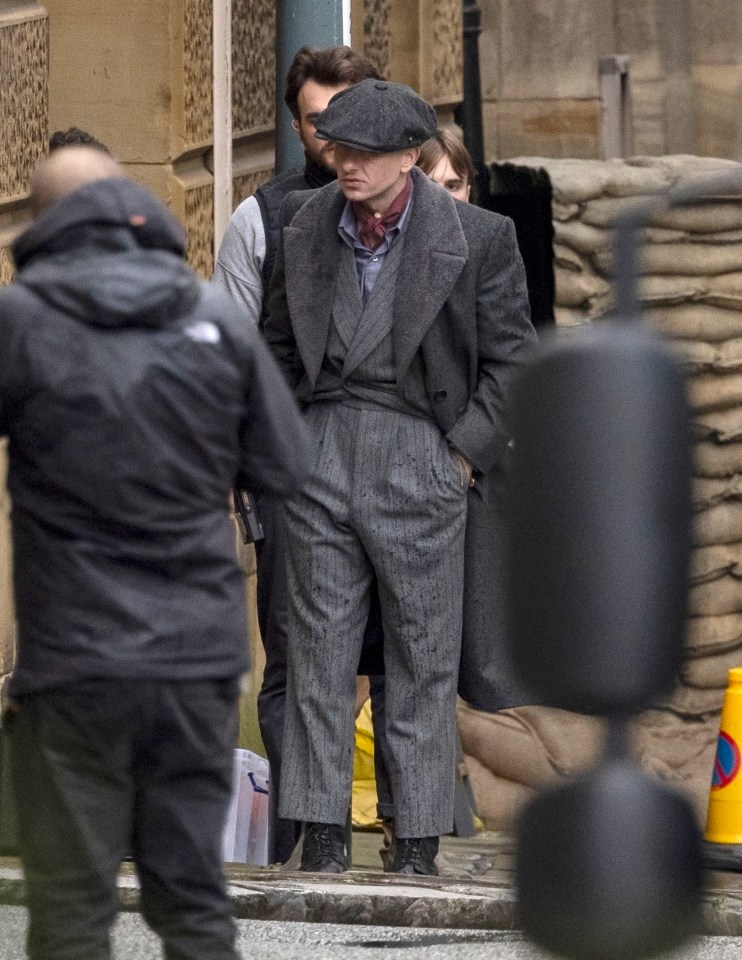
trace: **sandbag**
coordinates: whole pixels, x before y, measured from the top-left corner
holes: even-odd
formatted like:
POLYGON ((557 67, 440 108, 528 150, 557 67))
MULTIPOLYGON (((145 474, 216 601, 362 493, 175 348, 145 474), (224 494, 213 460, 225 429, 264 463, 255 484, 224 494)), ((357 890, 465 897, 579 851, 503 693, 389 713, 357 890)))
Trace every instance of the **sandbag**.
POLYGON ((742 443, 717 444, 713 442, 696 442, 693 449, 693 466, 694 474, 699 477, 716 478, 732 477, 742 473, 742 443))
POLYGON ((688 301, 705 301, 709 291, 709 278, 702 277, 669 276, 658 274, 639 277, 639 295, 641 302, 648 305, 659 304, 676 304, 688 301))
POLYGON ((684 231, 678 230, 670 230, 663 228, 650 226, 640 231, 641 241, 645 244, 680 243, 689 242, 689 237, 684 231))
POLYGON ((742 230, 731 230, 711 233, 695 234, 693 239, 699 243, 726 244, 737 244, 742 242, 742 230))
POLYGON ((701 410, 725 409, 733 407, 742 407, 742 373, 701 374, 689 379, 689 400, 693 409, 701 410))
POLYGON ((688 593, 688 613, 692 616, 714 616, 742 612, 742 582, 739 578, 730 574, 714 580, 692 586, 688 593))
POLYGON ((679 680, 672 692, 664 697, 658 698, 653 706, 661 707, 682 718, 699 718, 720 712, 723 700, 723 690, 704 690, 687 686, 679 680))
POLYGON ((555 268, 560 268, 579 273, 590 271, 589 265, 586 260, 575 251, 566 246, 559 244, 554 244, 553 248, 555 268))
POLYGON ((718 545, 713 545, 699 548, 692 551, 690 559, 690 581, 694 585, 715 581, 728 574, 742 575, 742 542, 718 545))
POLYGON ((465 761, 478 815, 487 830, 510 832, 515 831, 518 815, 522 809, 537 792, 532 788, 494 774, 474 757, 465 755, 465 761))
POLYGON ((491 771, 506 778, 535 787, 551 782, 555 776, 571 776, 584 769, 597 758, 603 735, 603 723, 600 719, 553 708, 535 706, 514 708, 493 714, 476 711, 464 704, 458 707, 458 724, 464 753, 475 757, 491 771))
POLYGON ((667 779, 686 778, 700 772, 705 779, 710 773, 712 758, 708 759, 708 751, 714 748, 718 731, 713 729, 713 725, 696 718, 680 718, 668 712, 649 708, 640 714, 632 724, 632 744, 645 769, 652 769, 667 779))
POLYGON ((680 718, 663 711, 649 710, 640 715, 633 727, 635 754, 643 769, 686 795, 692 805, 700 828, 704 825, 718 730, 718 713, 702 719, 680 718))
POLYGON ((742 638, 738 646, 719 655, 690 658, 685 659, 681 666, 681 676, 683 683, 689 686, 704 689, 725 690, 728 683, 728 676, 730 669, 742 667, 742 638))
POLYGON ((693 503, 695 509, 705 509, 728 500, 742 500, 742 477, 737 476, 718 478, 708 478, 696 477, 693 482, 693 503))
MULTIPOLYGON (((569 158, 560 159, 542 158, 527 158, 527 164, 543 166, 549 174, 555 195, 561 203, 578 202, 595 199, 602 196, 630 198, 634 204, 639 194, 655 194, 665 191, 672 183, 671 174, 659 168, 633 166, 622 160, 594 161, 569 158)), ((515 158, 514 163, 520 162, 515 158)))
POLYGON ((579 217, 581 209, 580 205, 576 203, 565 203, 555 200, 552 204, 552 216, 554 220, 563 222, 571 220, 579 217))
POLYGON ((639 277, 639 293, 641 301, 648 304, 672 304, 684 302, 702 302, 710 305, 737 311, 742 310, 742 272, 732 272, 711 276, 685 276, 657 274, 639 277))
MULTIPOLYGON (((703 234, 742 230, 742 203, 734 202, 716 201, 656 212, 651 221, 654 226, 669 230, 675 230, 703 234)), ((584 222, 595 227, 609 227, 616 217, 629 211, 636 202, 633 198, 600 197, 587 202, 581 217, 584 222)))
POLYGON ((466 706, 460 706, 457 711, 459 732, 464 753, 475 758, 491 772, 506 779, 534 787, 540 787, 554 779, 554 769, 550 763, 544 749, 532 729, 522 723, 509 711, 492 714, 476 711, 466 706))
POLYGON ((742 407, 698 413, 694 418, 694 434, 702 440, 713 440, 720 444, 738 441, 742 438, 742 407))
POLYGON ((693 522, 693 545, 698 546, 703 546, 734 543, 742 541, 742 502, 728 501, 716 506, 696 513, 693 522))
MULTIPOLYGON (((557 305, 554 309, 555 319, 556 326, 562 328, 577 328, 589 322, 591 317, 595 315, 593 308, 589 307, 585 309, 570 308, 557 305)), ((595 306, 596 311, 601 308, 595 306)))
POLYGON ((704 303, 659 307, 646 307, 643 312, 643 317, 649 324, 662 333, 674 338, 712 342, 724 341, 742 336, 742 311, 725 309, 704 303))
POLYGON ((742 338, 734 338, 718 343, 709 343, 701 341, 683 340, 678 340, 675 345, 681 359, 688 367, 690 372, 696 373, 742 369, 742 338))
POLYGON ((721 307, 738 310, 742 310, 742 273, 732 272, 708 278, 708 291, 705 296, 706 302, 721 307))
POLYGON ((557 270, 555 274, 556 294, 556 302, 561 306, 572 307, 589 306, 595 301, 607 296, 610 288, 607 283, 593 274, 583 273, 577 273, 570 270, 557 270))
MULTIPOLYGON (((721 274, 742 270, 742 245, 712 244, 700 244, 696 242, 684 243, 652 244, 642 246, 640 258, 640 269, 642 273, 672 275, 710 275, 721 274)), ((601 272, 609 274, 612 270, 612 250, 597 248, 593 251, 585 250, 580 252, 590 252, 601 272)))
POLYGON ((653 224, 669 229, 679 229, 690 233, 709 234, 742 230, 742 202, 711 201, 684 207, 660 211, 652 219, 653 224))
POLYGON ((686 657, 700 657, 717 655, 737 648, 742 646, 742 614, 735 613, 726 615, 711 617, 692 617, 687 619, 685 625, 685 638, 684 647, 686 657))
POLYGON ((560 244, 565 245, 584 255, 592 255, 612 247, 613 239, 613 231, 596 229, 577 220, 566 222, 556 222, 554 225, 556 241, 560 244))

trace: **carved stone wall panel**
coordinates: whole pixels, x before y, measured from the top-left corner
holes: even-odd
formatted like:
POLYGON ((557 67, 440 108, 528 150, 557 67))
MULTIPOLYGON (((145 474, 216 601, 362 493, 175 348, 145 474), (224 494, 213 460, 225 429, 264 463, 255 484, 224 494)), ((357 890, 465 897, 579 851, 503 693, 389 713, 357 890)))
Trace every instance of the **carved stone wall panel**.
POLYGON ((186 256, 191 267, 204 278, 211 278, 214 268, 213 243, 213 218, 214 214, 213 199, 213 184, 207 184, 188 190, 185 199, 185 225, 187 236, 186 256))
POLYGON ((205 143, 211 140, 213 128, 212 111, 212 0, 185 0, 184 7, 183 64, 184 79, 185 139, 186 147, 205 143))
POLYGON ((233 180, 233 204, 235 208, 244 200, 255 192, 256 189, 272 177, 274 172, 273 166, 235 176, 233 180))
POLYGON ((213 178, 204 165, 202 157, 196 157, 179 163, 173 171, 170 180, 171 211, 179 218, 185 229, 187 238, 186 257, 192 268, 204 278, 211 278, 214 266, 213 247, 213 178))
POLYGON ((425 93, 433 104, 459 102, 463 95, 463 44, 462 5, 460 0, 432 0, 430 27, 432 33, 430 89, 425 93))
POLYGON ((45 12, 37 2, 14 4, 6 14, 0 5, 0 201, 24 196, 28 191, 31 173, 46 147, 48 108, 47 85, 48 61, 48 22, 45 12))
POLYGON ((12 278, 13 272, 13 264, 10 249, 9 247, 0 247, 0 286, 9 283, 12 278))
POLYGON ((374 65, 382 75, 389 76, 391 67, 391 22, 392 0, 362 0, 361 11, 363 26, 362 52, 374 65))
POLYGON ((248 133, 273 128, 275 120, 275 31, 276 25, 275 4, 269 0, 234 0, 232 26, 233 84, 233 124, 235 135, 248 133))

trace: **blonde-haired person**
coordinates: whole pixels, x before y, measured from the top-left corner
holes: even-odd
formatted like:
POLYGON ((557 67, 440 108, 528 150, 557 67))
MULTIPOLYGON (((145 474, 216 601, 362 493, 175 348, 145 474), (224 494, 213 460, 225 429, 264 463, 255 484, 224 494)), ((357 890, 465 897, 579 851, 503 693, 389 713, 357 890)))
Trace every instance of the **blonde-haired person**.
POLYGON ((417 164, 428 177, 446 190, 456 199, 466 202, 476 202, 476 175, 471 157, 466 147, 460 138, 447 129, 438 129, 435 134, 420 147, 420 154, 417 164))

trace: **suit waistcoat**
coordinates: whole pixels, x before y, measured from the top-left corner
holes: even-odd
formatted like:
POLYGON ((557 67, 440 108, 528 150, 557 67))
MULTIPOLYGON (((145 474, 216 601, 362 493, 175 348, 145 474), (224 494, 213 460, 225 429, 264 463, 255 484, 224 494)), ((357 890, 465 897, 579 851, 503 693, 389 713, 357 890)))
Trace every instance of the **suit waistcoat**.
POLYGON ((392 334, 394 300, 397 294, 397 279, 403 254, 404 235, 401 235, 386 255, 384 264, 365 307, 364 306, 353 252, 347 244, 342 244, 330 326, 323 364, 315 386, 313 400, 336 400, 396 410, 430 418, 432 414, 426 393, 421 369, 411 371, 405 398, 401 397, 397 389, 392 334))

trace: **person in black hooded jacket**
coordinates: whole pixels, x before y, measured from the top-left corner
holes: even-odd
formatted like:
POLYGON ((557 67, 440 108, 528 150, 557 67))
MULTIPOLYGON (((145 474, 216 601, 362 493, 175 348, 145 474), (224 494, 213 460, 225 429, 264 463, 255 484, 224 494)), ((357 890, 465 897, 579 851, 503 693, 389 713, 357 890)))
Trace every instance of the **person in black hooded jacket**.
POLYGON ((173 216, 147 191, 124 178, 114 159, 88 147, 66 147, 42 161, 32 183, 32 201, 38 217, 13 245, 17 279, 0 293, 0 434, 8 437, 18 648, 6 714, 29 910, 28 956, 50 960, 97 960, 110 956, 109 931, 117 909, 116 876, 120 861, 131 850, 140 877, 143 916, 162 939, 167 958, 235 958, 234 929, 221 864, 221 834, 231 790, 232 751, 236 743, 238 680, 248 667, 244 580, 237 564, 227 501, 240 471, 251 488, 281 496, 299 489, 311 464, 310 446, 297 407, 257 332, 245 324, 230 300, 197 279, 183 261, 184 236, 173 216))

